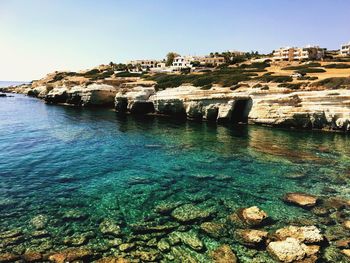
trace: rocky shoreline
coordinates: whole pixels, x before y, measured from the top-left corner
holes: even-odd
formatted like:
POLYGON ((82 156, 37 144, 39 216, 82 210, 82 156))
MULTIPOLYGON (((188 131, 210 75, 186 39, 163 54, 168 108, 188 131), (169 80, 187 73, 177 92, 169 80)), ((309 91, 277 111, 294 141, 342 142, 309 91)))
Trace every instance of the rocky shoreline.
POLYGON ((60 86, 48 86, 26 85, 13 88, 3 88, 2 92, 12 92, 24 94, 42 99, 48 104, 63 104, 84 107, 100 107, 115 108, 116 112, 135 114, 157 114, 173 116, 177 118, 184 118, 210 121, 208 122, 247 123, 265 125, 278 127, 304 129, 350 132, 350 90, 346 89, 330 90, 321 89, 317 90, 293 91, 269 83, 269 89, 256 87, 256 83, 245 83, 242 88, 238 88, 233 91, 227 87, 216 87, 205 89, 188 85, 156 91, 152 82, 145 83, 139 80, 125 78, 118 80, 118 84, 93 83, 88 85, 60 86))
MULTIPOLYGON (((101 222, 96 230, 83 233, 75 233, 62 239, 65 249, 58 251, 54 250, 48 225, 52 223, 50 218, 40 213, 29 221, 31 232, 24 232, 20 229, 11 229, 0 232, 1 247, 0 262, 54 262, 58 263, 71 262, 192 262, 248 262, 243 260, 238 261, 238 257, 242 259, 249 255, 249 262, 293 262, 307 263, 320 262, 348 262, 350 258, 350 243, 349 236, 350 222, 347 218, 350 210, 350 201, 336 197, 324 198, 297 192, 287 194, 282 198, 286 203, 305 209, 317 217, 317 221, 311 220, 297 220, 286 226, 281 226, 263 210, 256 206, 240 208, 217 221, 213 220, 216 216, 217 211, 192 203, 179 203, 165 202, 156 206, 154 210, 160 217, 167 218, 163 223, 156 218, 140 224, 128 225, 132 233, 127 233, 126 226, 114 219, 106 219, 101 222), (96 237, 97 232, 104 238, 103 242, 98 246, 90 247, 86 245, 89 240, 96 237), (21 244, 30 239, 36 240, 37 246, 25 249, 21 244), (215 248, 207 247, 206 237, 216 240, 220 245, 215 248), (246 254, 237 254, 237 247, 246 254)), ((77 222, 85 219, 85 215, 75 209, 66 211, 63 215, 64 220, 71 222, 77 222)))

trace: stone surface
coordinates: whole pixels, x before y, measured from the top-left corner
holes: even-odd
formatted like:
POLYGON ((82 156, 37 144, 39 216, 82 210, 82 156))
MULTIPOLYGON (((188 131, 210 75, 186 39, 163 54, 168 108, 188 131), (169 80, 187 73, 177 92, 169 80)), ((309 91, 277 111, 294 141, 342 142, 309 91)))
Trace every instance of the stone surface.
POLYGON ((172 217, 181 222, 185 223, 194 221, 199 220, 203 220, 211 216, 212 212, 209 210, 205 210, 191 204, 186 204, 177 208, 171 213, 172 217))
POLYGON ((42 229, 47 225, 48 219, 45 215, 38 215, 34 217, 33 217, 30 222, 33 227, 39 230, 40 229, 42 229))
POLYGON ((271 256, 282 262, 293 262, 304 259, 306 255, 306 246, 296 239, 292 238, 287 238, 286 240, 282 241, 272 242, 268 244, 267 251, 269 252, 271 256))
POLYGON ((102 258, 98 260, 94 261, 94 263, 129 263, 130 261, 126 259, 118 257, 105 257, 103 258, 102 258))
POLYGON ((305 226, 301 227, 295 226, 289 226, 284 228, 276 230, 275 236, 280 240, 284 240, 289 237, 292 237, 302 242, 307 243, 317 243, 323 241, 324 238, 321 234, 319 229, 315 226, 305 226))
POLYGON ((91 261, 91 259, 94 255, 93 251, 87 249, 77 248, 75 249, 69 249, 56 253, 52 254, 48 257, 50 261, 57 263, 62 263, 74 261, 79 260, 87 261, 85 262, 91 261))
POLYGON ((315 206, 318 200, 319 199, 315 196, 303 193, 288 193, 284 196, 283 200, 288 203, 289 203, 303 207, 308 208, 315 206))
POLYGON ((200 225, 200 229, 207 234, 212 237, 216 238, 220 237, 225 234, 225 228, 224 224, 212 222, 205 222, 200 225))
POLYGON ((235 238, 242 244, 251 247, 256 247, 264 244, 267 238, 268 234, 268 232, 259 230, 249 229, 239 229, 235 231, 235 238))
POLYGON ((177 231, 172 233, 177 236, 181 241, 192 249, 196 251, 200 251, 204 249, 204 245, 202 241, 199 238, 196 232, 191 230, 192 231, 186 232, 181 232, 177 231))
POLYGON ((118 237, 119 236, 122 234, 120 226, 115 222, 109 219, 106 219, 102 221, 99 226, 99 230, 102 231, 100 232, 106 235, 110 235, 118 237))
POLYGON ((252 207, 240 209, 237 214, 238 214, 239 218, 247 224, 251 226, 257 226, 262 224, 268 217, 267 213, 262 210, 256 206, 252 206, 252 207))
POLYGON ((210 253, 214 263, 234 263, 238 262, 237 259, 236 255, 234 253, 231 249, 229 245, 222 245, 210 253))

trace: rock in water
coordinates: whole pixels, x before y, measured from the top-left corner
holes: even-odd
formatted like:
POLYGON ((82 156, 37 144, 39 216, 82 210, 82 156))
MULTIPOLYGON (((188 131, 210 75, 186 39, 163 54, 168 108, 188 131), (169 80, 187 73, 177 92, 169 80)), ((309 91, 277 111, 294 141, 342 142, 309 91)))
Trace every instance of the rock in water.
POLYGON ((204 249, 204 245, 202 241, 198 238, 197 233, 193 231, 188 231, 190 232, 173 232, 173 234, 177 236, 183 243, 187 245, 191 248, 196 251, 200 251, 204 249))
POLYGON ((320 232, 320 230, 315 226, 305 226, 301 227, 293 226, 289 226, 284 228, 276 230, 275 236, 280 240, 284 240, 289 237, 295 238, 301 242, 308 243, 318 243, 322 241, 323 241, 323 237, 320 232))
POLYGON ((247 224, 251 226, 256 226, 260 225, 264 223, 268 217, 267 213, 256 206, 252 206, 252 207, 241 209, 238 212, 238 214, 239 218, 247 224))
POLYGON ((267 249, 271 256, 282 262, 287 262, 287 263, 296 261, 301 260, 306 256, 306 246, 296 239, 292 238, 287 238, 286 240, 282 241, 273 242, 269 243, 267 249))
POLYGON ((35 228, 39 230, 40 229, 42 229, 47 225, 48 219, 45 215, 38 215, 33 218, 32 219, 30 222, 34 227, 35 228))
POLYGON ((237 262, 237 258, 236 256, 231 249, 229 245, 222 245, 215 250, 211 252, 211 256, 213 260, 214 263, 235 263, 237 262))
POLYGON ((316 196, 311 195, 303 193, 299 193, 295 192, 297 193, 287 193, 284 197, 283 199, 285 202, 300 206, 305 208, 309 208, 315 206, 318 200, 316 196))
POLYGON ((177 208, 171 213, 172 217, 179 221, 183 223, 191 222, 193 221, 206 219, 212 215, 212 212, 209 210, 203 210, 191 204, 186 204, 177 208))
POLYGON ((117 236, 117 237, 121 235, 122 233, 120 227, 114 222, 108 219, 107 219, 102 222, 101 223, 99 226, 100 231, 104 234, 108 235, 117 236))
POLYGON ((251 247, 256 247, 263 244, 267 238, 268 234, 268 232, 259 230, 249 229, 239 229, 235 231, 235 236, 238 241, 244 245, 251 247))

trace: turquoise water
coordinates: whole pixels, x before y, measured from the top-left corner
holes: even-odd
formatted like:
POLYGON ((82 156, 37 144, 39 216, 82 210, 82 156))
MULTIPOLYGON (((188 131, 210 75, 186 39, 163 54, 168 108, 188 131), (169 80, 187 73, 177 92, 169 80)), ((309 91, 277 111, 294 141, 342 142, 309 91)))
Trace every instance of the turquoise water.
MULTIPOLYGON (((224 222, 238 208, 256 205, 266 211, 275 222, 266 228, 270 230, 300 220, 316 220, 313 214, 303 209, 285 204, 280 198, 286 193, 298 191, 310 193, 323 197, 334 196, 349 198, 350 154, 349 139, 348 135, 314 132, 288 131, 255 126, 218 126, 205 123, 174 121, 167 118, 119 116, 113 111, 98 109, 84 109, 47 105, 36 99, 18 95, 0 99, 0 231, 15 230, 21 231, 22 239, 11 244, 2 242, 0 252, 13 252, 21 254, 28 250, 45 253, 62 250, 72 246, 93 249, 95 258, 112 255, 120 255, 133 259, 137 250, 155 250, 164 261, 174 259, 170 252, 158 251, 156 246, 149 245, 135 229, 135 225, 145 224, 162 225, 177 221, 170 216, 157 213, 155 206, 166 203, 192 204, 202 209, 209 209, 214 212, 209 221, 224 222), (137 242, 134 250, 123 252, 107 244, 113 238, 100 232, 99 224, 107 219, 120 225, 122 233, 121 243, 137 242), (31 222, 38 214, 46 218, 45 235, 38 237, 32 233, 36 231, 31 222), (83 243, 77 245, 64 240, 79 236, 86 236, 83 243)), ((231 235, 221 238, 211 238, 199 230, 200 222, 191 222, 176 229, 195 231, 206 247, 201 251, 193 251, 184 244, 178 245, 199 261, 207 262, 211 250, 223 243, 229 243, 242 262, 250 262, 253 257, 268 257, 264 251, 250 253, 248 249, 238 244, 231 235)), ((150 234, 149 238, 167 238, 168 232, 158 236, 150 234)))

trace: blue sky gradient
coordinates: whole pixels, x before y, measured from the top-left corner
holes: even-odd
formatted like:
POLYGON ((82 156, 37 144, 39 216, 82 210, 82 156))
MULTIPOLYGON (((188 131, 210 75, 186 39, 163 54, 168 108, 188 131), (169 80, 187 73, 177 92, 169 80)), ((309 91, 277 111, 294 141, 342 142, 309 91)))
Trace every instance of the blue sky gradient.
POLYGON ((0 0, 0 80, 30 80, 43 77, 47 73, 56 70, 77 70, 89 68, 103 63, 116 62, 125 62, 130 59, 145 58, 163 58, 169 50, 184 54, 202 55, 214 51, 222 51, 233 49, 246 51, 257 50, 262 53, 267 53, 278 47, 288 45, 299 46, 315 44, 331 49, 338 49, 340 44, 350 41, 350 1, 346 0, 226 0, 146 0, 97 0, 0 0))

